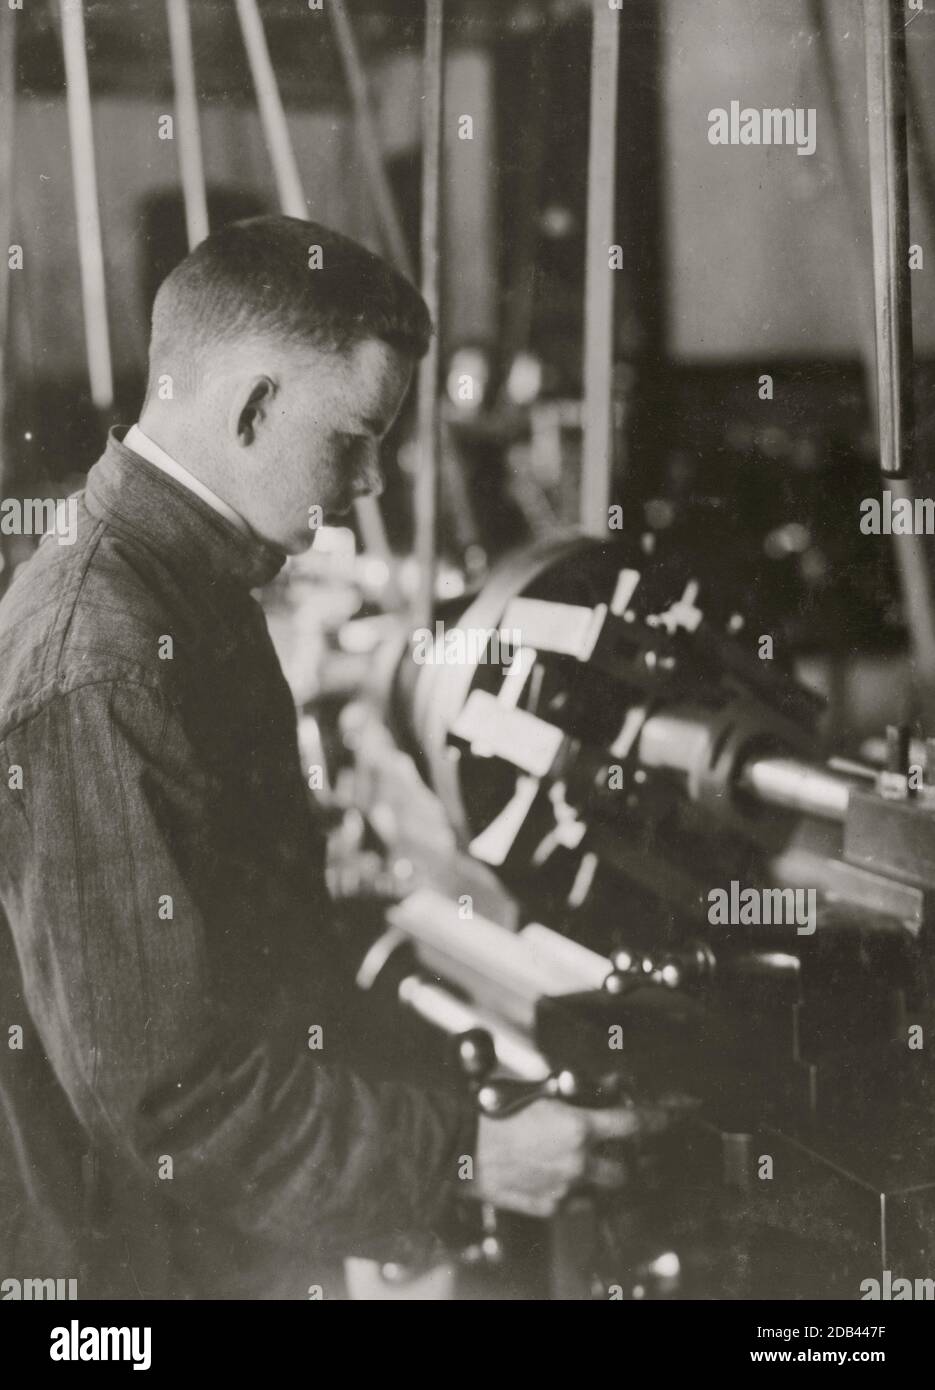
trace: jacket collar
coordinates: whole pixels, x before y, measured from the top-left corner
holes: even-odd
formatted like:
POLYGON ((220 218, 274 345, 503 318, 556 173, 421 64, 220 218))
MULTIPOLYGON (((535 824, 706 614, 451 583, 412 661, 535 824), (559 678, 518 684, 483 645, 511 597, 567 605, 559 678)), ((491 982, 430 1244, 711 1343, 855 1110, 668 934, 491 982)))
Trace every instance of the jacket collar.
POLYGON ((213 578, 225 578, 250 589, 266 584, 278 574, 286 559, 285 552, 253 536, 243 534, 197 495, 123 444, 124 427, 111 428, 105 451, 88 473, 84 501, 91 516, 104 520, 141 538, 148 547, 190 569, 196 568, 213 578))

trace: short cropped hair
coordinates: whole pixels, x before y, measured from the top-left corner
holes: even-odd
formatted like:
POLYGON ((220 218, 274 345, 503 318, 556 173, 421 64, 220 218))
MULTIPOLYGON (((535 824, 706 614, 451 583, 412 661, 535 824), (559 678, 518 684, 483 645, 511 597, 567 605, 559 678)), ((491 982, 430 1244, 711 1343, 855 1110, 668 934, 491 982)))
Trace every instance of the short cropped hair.
POLYGON ((201 369, 219 345, 249 336, 267 336, 289 346, 308 345, 345 354, 367 338, 377 338, 418 360, 427 351, 433 324, 421 295, 400 273, 356 242, 318 223, 280 215, 263 215, 232 223, 209 235, 172 270, 160 286, 153 305, 149 393, 163 372, 193 384, 201 377, 201 369))

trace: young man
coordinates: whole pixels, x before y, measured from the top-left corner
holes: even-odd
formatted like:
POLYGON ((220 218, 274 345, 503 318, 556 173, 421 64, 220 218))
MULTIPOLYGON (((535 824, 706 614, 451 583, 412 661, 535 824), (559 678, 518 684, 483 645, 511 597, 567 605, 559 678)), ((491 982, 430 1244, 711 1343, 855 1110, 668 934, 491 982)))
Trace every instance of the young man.
POLYGON ((295 1297, 339 1295, 334 1271, 348 1252, 405 1258, 405 1237, 434 1228, 457 1190, 535 1214, 549 1214, 574 1181, 620 1182, 620 1164, 591 1152, 599 1140, 629 1136, 647 1118, 628 1111, 589 1112, 542 1101, 509 1121, 476 1121, 466 1100, 393 1082, 369 1082, 308 1038, 327 1012, 336 973, 321 855, 299 766, 293 704, 252 591, 313 542, 316 522, 344 514, 356 498, 380 490, 379 452, 432 330, 424 303, 409 284, 360 246, 314 223, 265 216, 225 228, 207 239, 166 278, 154 302, 148 391, 138 426, 113 432, 81 495, 75 544, 46 537, 0 604, 0 899, 9 924, 0 928, 0 1019, 11 1045, 0 1049, 0 1275, 79 1278, 79 1297, 295 1297), (474 1182, 456 1181, 463 1154, 474 1154, 474 1182))

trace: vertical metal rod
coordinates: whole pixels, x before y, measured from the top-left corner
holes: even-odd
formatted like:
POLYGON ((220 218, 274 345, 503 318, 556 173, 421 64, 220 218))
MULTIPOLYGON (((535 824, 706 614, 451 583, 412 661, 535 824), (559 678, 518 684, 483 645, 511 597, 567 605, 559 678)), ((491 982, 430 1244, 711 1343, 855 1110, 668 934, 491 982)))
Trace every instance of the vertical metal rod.
POLYGON ((613 371, 614 273, 608 265, 615 217, 617 96, 619 55, 618 14, 603 0, 592 0, 592 37, 585 304, 584 399, 584 434, 579 517, 585 532, 606 538, 613 462, 612 399, 613 371))
MULTIPOLYGON (((511 234, 510 291, 505 307, 500 359, 509 367, 518 352, 529 349, 536 293, 536 256, 539 233, 537 213, 546 148, 546 133, 549 104, 548 40, 537 35, 530 40, 530 52, 523 79, 526 90, 521 119, 524 132, 523 161, 516 175, 515 214, 511 234)), ((506 396, 505 381, 500 391, 506 396)))
POLYGON ((209 218, 202 149, 190 21, 189 0, 167 0, 167 15, 178 130, 178 158, 184 205, 189 251, 209 234, 209 218))
POLYGON ((85 331, 91 397, 96 409, 103 411, 112 407, 114 395, 112 362, 107 314, 106 285, 95 159, 91 101, 82 0, 60 0, 68 117, 85 331))
MULTIPOLYGON (((908 254, 910 239, 906 109, 907 71, 903 8, 899 0, 863 0, 867 80, 868 129, 875 301, 877 418, 882 478, 899 497, 910 498, 914 424, 912 319, 908 254)), ((931 567, 922 536, 910 534, 892 537, 912 646, 913 677, 927 732, 935 730, 935 604, 933 600, 931 567)))
POLYGON ((329 7, 337 44, 353 106, 357 136, 365 168, 368 190, 372 199, 384 248, 397 269, 409 278, 413 279, 413 269, 402 223, 385 167, 368 91, 367 81, 345 0, 329 0, 329 7))
MULTIPOLYGON (((270 56, 257 0, 236 0, 237 10, 257 97, 260 117, 271 158, 281 208, 286 215, 308 220, 308 210, 281 97, 270 56)), ((389 560, 390 550, 379 506, 375 498, 360 498, 353 504, 363 549, 389 560)))
POLYGON ((257 0, 235 0, 239 20, 256 93, 260 117, 271 160, 281 208, 286 215, 307 220, 308 211, 284 109, 269 51, 257 0))
POLYGON ((438 382, 440 325, 439 254, 441 187, 442 126, 444 91, 443 0, 426 0, 422 134, 421 290, 435 326, 429 349, 420 364, 418 383, 418 464, 414 492, 415 555, 417 560, 417 585, 413 605, 413 623, 416 628, 431 627, 435 601, 436 545, 436 521, 438 506, 438 483, 441 440, 438 382))
MULTIPOLYGON (((6 9, 0 11, 0 255, 7 256, 12 236, 13 218, 13 190, 15 138, 14 130, 16 82, 16 13, 6 9)), ((0 268, 0 496, 8 474, 6 455, 6 406, 9 390, 7 349, 10 325, 10 301, 12 274, 7 267, 0 268)), ((0 555, 0 572, 4 566, 0 555)))
POLYGON ((908 265, 909 228, 908 160, 906 126, 906 55, 902 0, 863 0, 867 79, 868 128, 876 321, 876 369, 880 440, 880 469, 885 475, 903 476, 909 471, 914 417, 912 369, 913 355, 910 283, 908 265))
POLYGON ((867 277, 863 243, 867 204, 863 170, 858 167, 851 136, 847 98, 836 68, 835 53, 840 54, 842 46, 835 42, 833 0, 807 0, 806 11, 808 22, 814 33, 818 99, 827 107, 829 115, 824 138, 829 142, 831 161, 839 172, 854 235, 845 238, 855 307, 854 314, 874 428, 877 417, 874 304, 873 287, 867 277))
MULTIPOLYGON (((910 643, 910 668, 924 731, 928 735, 935 729, 935 600, 933 596, 932 564, 929 549, 931 542, 927 537, 916 534, 905 534, 892 537, 910 643)), ((909 479, 893 478, 886 480, 895 497, 911 501, 915 495, 909 479)))
MULTIPOLYGON (((513 226, 510 275, 511 285, 504 313, 502 359, 508 366, 518 352, 528 351, 536 293, 536 253, 539 237, 538 209, 543 167, 546 155, 546 127, 549 114, 549 42, 536 35, 531 41, 524 80, 527 87, 521 119, 524 134, 522 166, 515 177, 515 220, 513 226)), ((506 381, 501 390, 506 397, 506 381)))

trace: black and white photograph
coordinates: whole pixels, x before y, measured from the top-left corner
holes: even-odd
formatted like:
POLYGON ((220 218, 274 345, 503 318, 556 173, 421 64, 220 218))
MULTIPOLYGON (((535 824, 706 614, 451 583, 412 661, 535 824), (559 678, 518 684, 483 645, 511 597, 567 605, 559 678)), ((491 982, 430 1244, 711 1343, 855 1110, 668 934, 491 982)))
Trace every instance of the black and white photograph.
POLYGON ((28 1365, 165 1371, 185 1364, 174 1338, 187 1309, 234 1333, 237 1303, 300 1340, 338 1334, 324 1302, 623 1302, 617 1334, 689 1354, 700 1317, 729 1367, 768 1362, 900 1364, 888 1304, 935 1302, 935 0, 0 0, 0 1304, 28 1365))

